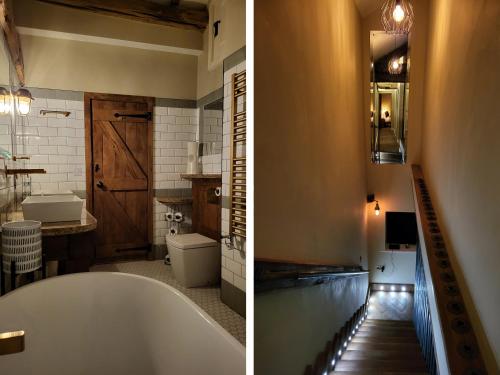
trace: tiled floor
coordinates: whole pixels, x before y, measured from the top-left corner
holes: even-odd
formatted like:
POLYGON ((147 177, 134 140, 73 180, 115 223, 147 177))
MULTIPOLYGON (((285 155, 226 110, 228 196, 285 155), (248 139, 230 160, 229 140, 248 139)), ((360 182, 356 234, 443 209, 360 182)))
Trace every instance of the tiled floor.
POLYGON ((395 320, 412 320, 413 298, 413 294, 408 292, 393 292, 375 291, 371 293, 368 318, 372 319, 395 320))
POLYGON ((179 290, 203 309, 216 321, 240 342, 245 345, 246 334, 245 331, 245 319, 225 305, 220 299, 220 288, 216 287, 194 288, 186 288, 179 284, 174 277, 171 266, 165 266, 162 260, 156 261, 139 261, 97 265, 91 267, 91 271, 106 271, 130 273, 149 277, 166 283, 179 290))

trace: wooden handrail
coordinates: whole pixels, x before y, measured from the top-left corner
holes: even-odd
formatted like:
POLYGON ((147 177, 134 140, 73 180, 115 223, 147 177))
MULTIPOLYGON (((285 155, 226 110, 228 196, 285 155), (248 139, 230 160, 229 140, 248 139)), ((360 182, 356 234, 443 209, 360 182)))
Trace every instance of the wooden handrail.
MULTIPOLYGON (((449 257, 450 250, 446 245, 437 220, 437 214, 432 203, 424 178, 421 167, 417 165, 412 165, 412 178, 417 215, 417 221, 419 228, 420 245, 423 267, 426 272, 426 282, 424 286, 429 296, 431 318, 433 335, 444 340, 434 340, 434 344, 441 342, 444 348, 435 347, 437 353, 445 353, 447 363, 443 364, 437 357, 438 366, 442 374, 442 366, 447 366, 449 373, 453 375, 471 374, 487 374, 483 358, 465 305, 449 257), (435 302, 435 310, 431 307, 435 302)), ((417 298, 414 303, 419 303, 417 298)))
POLYGON ((255 293, 263 292, 276 289, 317 285, 333 281, 340 278, 345 278, 356 277, 369 274, 369 272, 356 265, 351 266, 335 265, 321 265, 299 264, 284 262, 266 262, 255 260, 254 278, 255 284, 255 293))

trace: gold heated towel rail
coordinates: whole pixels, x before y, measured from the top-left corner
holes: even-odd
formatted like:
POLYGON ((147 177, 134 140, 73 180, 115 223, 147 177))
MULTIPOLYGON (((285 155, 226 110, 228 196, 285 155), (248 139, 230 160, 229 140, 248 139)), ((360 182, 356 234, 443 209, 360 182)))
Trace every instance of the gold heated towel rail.
POLYGON ((230 232, 232 236, 246 238, 246 139, 247 135, 246 128, 246 70, 232 75, 231 94, 232 92, 231 115, 231 139, 230 143, 231 147, 230 153, 231 157, 230 186, 231 207, 230 214, 230 232))

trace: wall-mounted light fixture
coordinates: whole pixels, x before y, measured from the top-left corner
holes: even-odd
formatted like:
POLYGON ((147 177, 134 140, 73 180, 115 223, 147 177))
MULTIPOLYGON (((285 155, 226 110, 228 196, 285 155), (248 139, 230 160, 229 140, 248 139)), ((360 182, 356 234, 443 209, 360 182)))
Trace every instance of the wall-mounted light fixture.
POLYGON ((380 207, 378 201, 379 200, 375 200, 375 194, 371 194, 367 195, 367 202, 369 203, 376 202, 375 209, 375 215, 378 216, 380 215, 380 207))
POLYGON ((382 8, 382 22, 385 32, 399 34, 408 34, 413 26, 414 20, 414 14, 412 5, 409 0, 386 0, 382 8))
POLYGON ((24 116, 25 116, 30 113, 32 99, 33 100, 34 100, 29 90, 28 90, 24 88, 20 88, 14 93, 16 106, 18 111, 19 115, 24 116))
POLYGON ((0 114, 8 114, 10 111, 10 104, 11 102, 10 93, 6 88, 2 87, 0 87, 0 114))

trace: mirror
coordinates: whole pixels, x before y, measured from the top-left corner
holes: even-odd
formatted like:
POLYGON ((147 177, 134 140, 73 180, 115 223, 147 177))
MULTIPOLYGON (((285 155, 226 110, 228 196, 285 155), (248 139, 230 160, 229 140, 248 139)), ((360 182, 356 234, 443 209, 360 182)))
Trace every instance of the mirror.
POLYGON ((205 174, 220 174, 221 172, 223 133, 223 98, 221 97, 207 104, 203 105, 200 115, 199 140, 202 148, 200 153, 201 157, 202 171, 205 174))
POLYGON ((373 163, 380 164, 394 163, 401 164, 406 163, 407 151, 409 80, 410 61, 409 56, 409 41, 408 34, 389 34, 384 31, 370 31, 370 38, 371 55, 370 114, 371 140, 371 159, 373 163))

